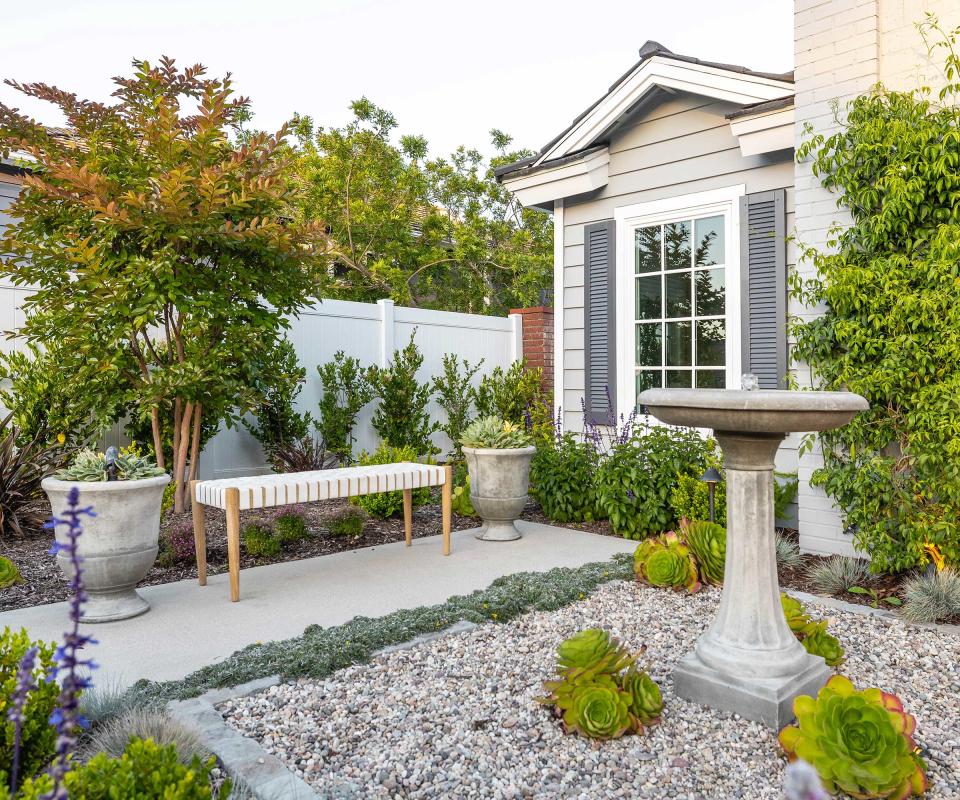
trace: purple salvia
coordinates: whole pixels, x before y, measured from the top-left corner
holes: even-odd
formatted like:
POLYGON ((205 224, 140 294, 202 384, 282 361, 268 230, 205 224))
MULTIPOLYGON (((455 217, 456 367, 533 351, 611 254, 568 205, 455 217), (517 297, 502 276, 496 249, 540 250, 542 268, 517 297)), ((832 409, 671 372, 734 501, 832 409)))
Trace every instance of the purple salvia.
POLYGON ((54 782, 53 787, 41 800, 66 800, 67 792, 63 782, 70 765, 70 757, 76 745, 78 730, 88 725, 80 713, 80 693, 92 685, 86 674, 96 668, 94 661, 82 657, 83 648, 96 643, 94 639, 79 632, 83 606, 87 598, 83 581, 83 560, 78 551, 78 542, 83 530, 81 520, 83 516, 95 517, 92 507, 80 508, 79 503, 79 490, 75 485, 68 494, 68 504, 61 518, 54 517, 48 527, 66 526, 66 542, 55 541, 50 550, 50 554, 65 553, 69 557, 72 575, 68 585, 72 593, 69 603, 70 629, 64 633, 64 642, 54 653, 56 665, 47 679, 51 682, 60 677, 61 689, 57 707, 51 715, 49 723, 57 729, 56 756, 49 770, 54 782))
POLYGON ((607 401, 607 411, 608 423, 610 427, 615 428, 616 426, 616 413, 615 413, 611 390, 609 384, 605 384, 605 393, 607 401))
POLYGON ((528 404, 524 411, 524 415, 525 427, 528 432, 533 430, 533 424, 532 417, 529 404, 528 404))
POLYGON ((18 786, 20 754, 22 743, 22 729, 25 718, 24 709, 29 693, 36 688, 33 675, 39 650, 38 646, 32 646, 25 653, 19 664, 14 692, 11 698, 11 706, 6 719, 14 724, 13 748, 10 775, 10 794, 15 796, 18 786))
POLYGON ((562 406, 558 406, 555 424, 555 439, 558 444, 562 439, 563 420, 562 413, 562 406))

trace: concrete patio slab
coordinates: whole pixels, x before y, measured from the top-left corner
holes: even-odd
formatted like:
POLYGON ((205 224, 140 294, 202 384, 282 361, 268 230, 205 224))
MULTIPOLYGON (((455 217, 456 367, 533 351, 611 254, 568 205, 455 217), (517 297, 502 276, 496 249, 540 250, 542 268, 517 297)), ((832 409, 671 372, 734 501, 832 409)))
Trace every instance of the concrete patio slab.
MULTIPOLYGON (((636 544, 628 540, 528 522, 518 522, 524 538, 510 542, 482 542, 474 538, 474 531, 454 532, 452 555, 442 556, 440 536, 415 539, 409 549, 401 542, 320 557, 242 570, 240 603, 230 603, 227 574, 211 576, 206 587, 199 587, 194 579, 139 589, 152 608, 146 615, 122 621, 83 627, 100 642, 91 654, 102 667, 97 673, 98 684, 126 686, 141 678, 160 680, 176 679, 223 659, 248 644, 298 636, 308 624, 318 624, 325 627, 342 624, 359 615, 378 617, 399 609, 439 603, 451 596, 483 588, 496 578, 521 571, 540 571, 606 560, 617 553, 632 552, 636 544)), ((67 623, 66 602, 0 613, 0 626, 26 627, 35 639, 59 640, 67 623)))

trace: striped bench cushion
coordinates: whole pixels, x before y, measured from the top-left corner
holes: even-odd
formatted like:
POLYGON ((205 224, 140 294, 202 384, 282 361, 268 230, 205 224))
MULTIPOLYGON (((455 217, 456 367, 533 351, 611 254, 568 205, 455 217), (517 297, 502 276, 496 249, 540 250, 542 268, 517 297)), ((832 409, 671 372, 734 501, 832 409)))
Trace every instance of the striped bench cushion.
POLYGON ((399 490, 443 485, 445 481, 444 467, 408 462, 381 465, 374 465, 305 472, 279 474, 201 481, 196 484, 196 500, 203 505, 225 509, 225 489, 234 488, 239 489, 240 510, 247 510, 399 490))

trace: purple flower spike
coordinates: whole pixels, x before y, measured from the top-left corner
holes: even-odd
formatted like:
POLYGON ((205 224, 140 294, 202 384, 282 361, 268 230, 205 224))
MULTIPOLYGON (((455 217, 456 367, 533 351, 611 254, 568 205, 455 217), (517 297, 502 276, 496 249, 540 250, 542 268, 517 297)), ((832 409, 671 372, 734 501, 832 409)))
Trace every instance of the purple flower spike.
POLYGON ((64 633, 64 643, 55 651, 56 666, 47 679, 52 682, 60 676, 61 690, 57 707, 51 715, 50 722, 57 730, 56 755, 49 771, 54 781, 53 787, 42 800, 64 800, 68 797, 63 781, 69 766, 69 757, 75 747, 78 732, 87 723, 80 714, 80 693, 92 685, 88 673, 97 667, 92 659, 81 657, 85 647, 96 643, 95 639, 80 632, 83 604, 87 597, 83 582, 83 560, 78 551, 78 542, 83 530, 81 520, 83 516, 95 517, 92 507, 79 507, 79 488, 73 487, 68 496, 68 504, 61 518, 53 518, 52 526, 66 526, 66 541, 58 543, 51 549, 51 553, 66 553, 70 560, 72 576, 69 583, 72 594, 69 603, 70 629, 64 633))
POLYGON ((24 709, 29 693, 36 687, 33 674, 39 649, 36 645, 26 651, 19 664, 14 692, 11 698, 11 706, 6 719, 14 724, 13 750, 10 774, 10 789, 11 795, 15 795, 18 787, 20 752, 22 744, 22 729, 25 718, 24 709))

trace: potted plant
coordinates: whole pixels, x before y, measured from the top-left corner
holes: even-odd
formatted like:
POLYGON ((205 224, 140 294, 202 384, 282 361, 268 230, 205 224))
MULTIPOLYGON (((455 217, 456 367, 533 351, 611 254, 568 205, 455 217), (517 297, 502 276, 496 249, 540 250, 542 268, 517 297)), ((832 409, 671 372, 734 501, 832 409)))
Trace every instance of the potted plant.
POLYGON ((489 416, 475 421, 464 430, 461 440, 464 455, 468 466, 471 504, 484 522, 477 535, 478 539, 489 541, 506 541, 521 538, 514 523, 523 511, 528 495, 530 463, 535 450, 530 434, 524 429, 497 416, 489 416))
MULTIPOLYGON (((84 532, 78 543, 78 551, 83 560, 84 585, 89 598, 82 615, 83 622, 105 622, 129 618, 146 612, 150 606, 135 590, 136 585, 149 571, 157 556, 162 497, 164 489, 171 479, 154 461, 131 450, 118 451, 110 447, 106 454, 87 449, 80 452, 68 467, 43 480, 41 485, 49 497, 54 517, 61 517, 67 506, 67 497, 72 487, 78 487, 83 505, 93 507, 96 515, 84 523, 84 532)), ((72 577, 71 561, 66 553, 57 553, 59 567, 68 577, 72 577)), ((65 534, 61 527, 55 534, 59 541, 65 534)))

